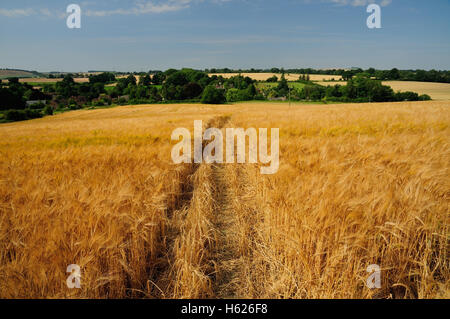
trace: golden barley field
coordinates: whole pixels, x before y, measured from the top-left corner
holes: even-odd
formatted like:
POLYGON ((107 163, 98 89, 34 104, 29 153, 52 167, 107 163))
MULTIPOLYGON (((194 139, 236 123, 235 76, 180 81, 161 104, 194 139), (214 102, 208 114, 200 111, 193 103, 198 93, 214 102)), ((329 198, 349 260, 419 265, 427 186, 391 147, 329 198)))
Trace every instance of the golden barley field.
MULTIPOLYGON (((450 83, 421 82, 409 81, 383 81, 382 83, 391 87, 395 92, 400 91, 410 91, 415 92, 419 94, 427 94, 434 100, 440 101, 445 100, 450 100, 450 83)), ((347 81, 332 81, 334 82, 326 81, 320 81, 317 83, 324 86, 340 84, 341 85, 345 85, 347 81)))
MULTIPOLYGON (((64 79, 60 78, 21 78, 18 80, 22 83, 48 83, 50 84, 62 81, 64 79)), ((85 83, 89 82, 89 78, 87 77, 85 78, 74 78, 74 81, 78 83, 85 83)))
POLYGON ((427 94, 431 96, 433 100, 450 100, 450 83, 437 83, 425 82, 403 81, 387 81, 382 83, 389 86, 390 86, 396 91, 411 91, 416 92, 420 94, 427 94))
POLYGON ((0 125, 0 298, 450 298, 449 239, 450 170, 450 101, 403 103, 310 105, 298 103, 246 103, 216 106, 189 104, 128 106, 97 110, 80 110, 31 121, 0 125), (193 120, 203 120, 204 127, 280 128, 280 168, 275 175, 261 175, 257 164, 173 164, 171 157, 171 132, 180 126, 193 131, 193 120), (381 289, 366 288, 367 266, 377 263, 381 269, 381 289), (66 283, 70 263, 81 266, 81 289, 69 289, 66 283))

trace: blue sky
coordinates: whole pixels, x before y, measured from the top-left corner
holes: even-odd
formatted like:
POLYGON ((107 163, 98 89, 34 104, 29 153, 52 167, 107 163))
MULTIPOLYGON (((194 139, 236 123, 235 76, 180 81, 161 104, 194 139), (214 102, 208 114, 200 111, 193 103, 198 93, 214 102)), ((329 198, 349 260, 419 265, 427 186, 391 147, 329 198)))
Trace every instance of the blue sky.
POLYGON ((77 71, 100 70, 135 71, 188 67, 201 69, 215 67, 244 68, 261 68, 280 67, 289 68, 312 67, 316 68, 363 67, 414 69, 450 69, 450 0, 220 0, 92 0, 86 1, 40 0, 1 0, 0 5, 0 68, 16 68, 43 71, 77 71), (373 1, 382 7, 382 29, 368 29, 366 25, 366 6, 373 1), (82 10, 82 29, 67 29, 65 8, 72 3, 79 4, 82 10))

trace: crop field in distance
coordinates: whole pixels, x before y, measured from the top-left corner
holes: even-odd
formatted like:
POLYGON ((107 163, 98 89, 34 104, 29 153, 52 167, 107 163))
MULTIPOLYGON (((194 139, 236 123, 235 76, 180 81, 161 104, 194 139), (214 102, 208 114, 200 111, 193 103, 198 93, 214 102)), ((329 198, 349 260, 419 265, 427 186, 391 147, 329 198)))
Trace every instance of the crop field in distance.
MULTIPOLYGON (((416 92, 419 94, 427 94, 434 100, 442 101, 446 100, 450 100, 450 83, 425 82, 407 81, 383 81, 382 83, 391 87, 395 92, 400 91, 409 91, 416 92)), ((348 82, 344 81, 319 81, 316 83, 324 86, 340 84, 338 85, 344 85, 348 82)))
POLYGON ((435 100, 450 100, 450 83, 434 83, 430 82, 398 81, 386 81, 382 83, 389 86, 390 86, 396 91, 412 91, 416 92, 420 94, 427 94, 431 96, 435 100))
MULTIPOLYGON (((271 77, 276 76, 280 79, 283 74, 271 73, 241 73, 242 76, 251 78, 258 81, 264 81, 271 77)), ((338 81, 343 78, 339 75, 330 75, 310 74, 310 81, 322 81, 326 80, 330 81, 333 80, 338 81)), ((227 78, 233 77, 238 75, 238 73, 213 73, 208 76, 214 76, 212 75, 221 76, 227 78)), ((289 81, 294 81, 299 80, 300 74, 285 74, 285 78, 289 81)))
MULTIPOLYGON (((267 88, 272 88, 278 86, 278 82, 259 82, 255 84, 258 89, 267 88)), ((297 82, 289 82, 289 86, 290 88, 301 89, 305 86, 305 84, 297 82)))
MULTIPOLYGON (((22 83, 54 83, 59 82, 63 80, 62 78, 21 78, 18 80, 22 83)), ((74 81, 78 83, 84 83, 89 82, 89 78, 87 77, 85 78, 74 78, 74 81)))
POLYGON ((30 121, 0 125, 0 298, 449 298, 450 273, 448 255, 450 180, 450 101, 403 103, 316 105, 273 103, 247 103, 217 106, 189 104, 124 106, 111 109, 81 110, 30 121), (280 169, 275 175, 261 175, 257 164, 172 164, 170 132, 179 127, 193 128, 193 121, 201 119, 205 127, 280 127, 280 169), (372 264, 381 265, 382 289, 366 288, 367 267, 372 264), (81 289, 68 289, 66 267, 77 263, 81 268, 81 289))
POLYGON ((0 79, 5 79, 9 77, 33 77, 34 75, 33 73, 25 71, 17 70, 6 70, 0 69, 0 79))

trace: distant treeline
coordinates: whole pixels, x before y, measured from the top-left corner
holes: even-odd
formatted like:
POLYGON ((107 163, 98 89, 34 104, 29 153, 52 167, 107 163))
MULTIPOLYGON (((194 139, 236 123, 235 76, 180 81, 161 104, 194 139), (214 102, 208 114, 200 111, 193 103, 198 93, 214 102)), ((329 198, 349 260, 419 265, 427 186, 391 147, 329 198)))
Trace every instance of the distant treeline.
MULTIPOLYGON (((400 70, 396 68, 388 70, 379 70, 374 68, 370 68, 365 70, 361 68, 343 69, 325 69, 303 68, 294 68, 286 69, 277 67, 268 69, 254 69, 256 68, 246 69, 214 68, 202 70, 194 70, 196 71, 208 73, 212 74, 217 73, 266 73, 308 74, 331 75, 342 76, 345 81, 352 77, 362 73, 369 76, 373 79, 384 81, 394 80, 405 81, 433 82, 450 83, 450 70, 423 70, 419 69, 415 70, 400 70)), ((114 71, 108 72, 103 72, 91 70, 87 73, 110 73, 116 76, 131 75, 141 76, 149 74, 165 73, 173 69, 166 70, 168 71, 152 70, 145 72, 118 72, 114 71)), ((75 78, 78 77, 87 77, 85 73, 77 72, 79 73, 49 72, 45 76, 51 78, 63 78, 68 74, 75 78)), ((45 77, 43 73, 32 71, 16 69, 0 69, 3 70, 26 72, 32 73, 34 76, 45 77)))
POLYGON ((228 102, 232 102, 256 100, 279 100, 337 102, 384 102, 429 100, 430 96, 409 92, 394 92, 391 87, 382 84, 380 80, 373 79, 367 72, 362 72, 350 77, 345 85, 323 86, 311 81, 307 74, 300 75, 297 81, 289 83, 283 73, 280 79, 275 76, 267 79, 267 86, 249 77, 238 75, 227 78, 202 71, 190 69, 170 69, 164 72, 158 71, 154 73, 141 73, 139 77, 131 74, 126 77, 116 78, 115 74, 108 72, 89 76, 89 82, 76 83, 72 74, 66 74, 61 81, 54 83, 42 83, 38 89, 26 83, 20 83, 18 78, 12 78, 5 82, 0 80, 0 121, 13 121, 29 119, 64 111, 85 108, 103 107, 113 105, 193 102, 209 104, 222 104, 228 102))
POLYGON ((213 69, 206 69, 205 72, 210 73, 277 73, 300 74, 310 74, 333 75, 337 75, 341 76, 346 80, 358 74, 364 73, 374 78, 375 79, 384 81, 391 80, 410 81, 433 82, 450 83, 450 71, 446 70, 441 71, 433 70, 428 71, 424 70, 399 70, 396 68, 389 70, 379 70, 372 68, 365 70, 359 68, 355 68, 350 70, 342 69, 326 69, 328 70, 307 68, 293 69, 274 68, 268 69, 249 69, 243 70, 241 69, 235 70, 227 68, 219 69, 211 68, 213 69))

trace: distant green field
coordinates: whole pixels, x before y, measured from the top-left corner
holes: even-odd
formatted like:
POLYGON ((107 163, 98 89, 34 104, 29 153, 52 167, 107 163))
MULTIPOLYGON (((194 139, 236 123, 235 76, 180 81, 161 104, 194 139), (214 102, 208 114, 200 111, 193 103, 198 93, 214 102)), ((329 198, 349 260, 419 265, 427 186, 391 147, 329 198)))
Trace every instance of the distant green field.
POLYGON ((113 86, 105 86, 105 90, 107 94, 109 94, 113 91, 115 87, 113 86))

